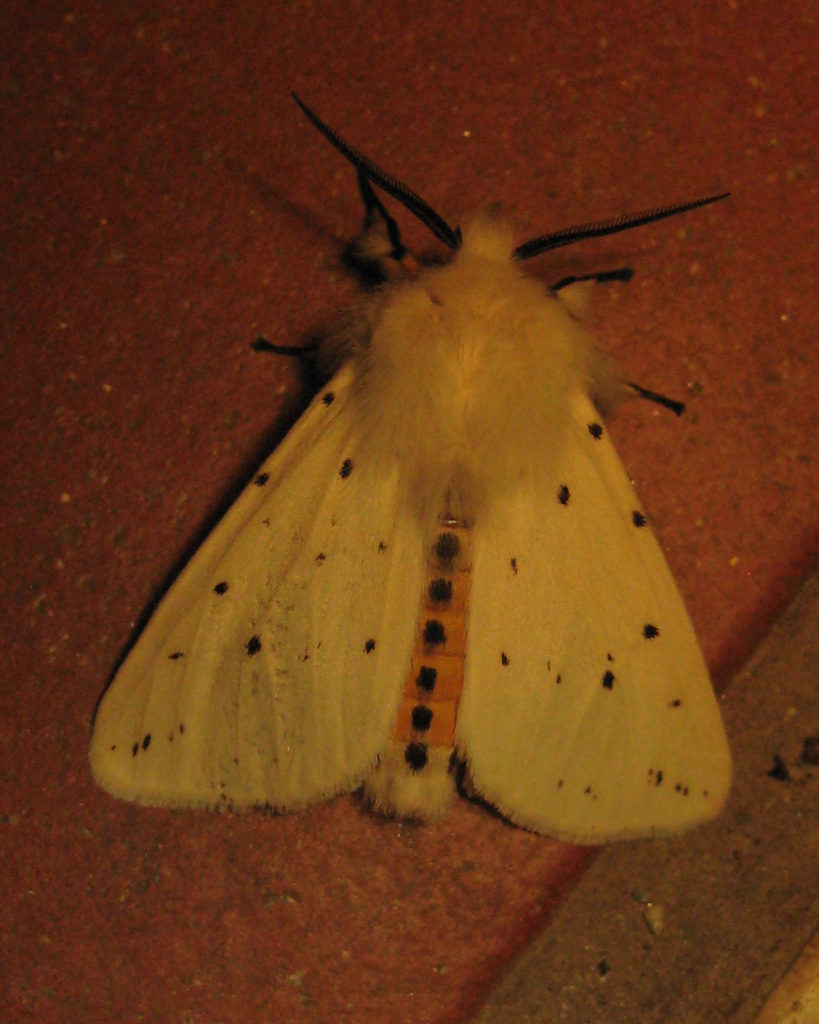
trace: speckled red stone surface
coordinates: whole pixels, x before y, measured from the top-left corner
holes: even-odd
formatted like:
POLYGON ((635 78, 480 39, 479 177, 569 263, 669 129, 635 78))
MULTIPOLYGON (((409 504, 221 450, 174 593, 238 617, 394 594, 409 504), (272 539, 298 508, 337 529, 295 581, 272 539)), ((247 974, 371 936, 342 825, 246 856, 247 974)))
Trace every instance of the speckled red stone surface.
MULTIPOLYGON (((365 815, 350 798, 291 817, 235 817, 141 809, 116 802, 94 787, 85 764, 93 708, 142 615, 229 497, 297 414, 305 398, 295 363, 251 351, 256 334, 293 345, 327 321, 353 291, 337 255, 361 220, 353 176, 288 99, 294 88, 339 130, 455 220, 488 199, 500 199, 526 236, 573 223, 728 188, 733 198, 682 219, 570 250, 538 265, 546 278, 631 263, 638 277, 599 295, 596 332, 637 381, 689 401, 683 420, 635 402, 611 426, 686 599, 719 687, 754 645, 817 555, 817 316, 816 14, 809 3, 640 3, 394 4, 56 4, 7 0, 0 11, 2 418, 2 578, 4 582, 1 793, 0 1019, 45 1022, 440 1022, 461 1020, 582 869, 586 853, 517 830, 466 803, 435 827, 405 826, 365 815)), ((428 244, 417 225, 407 238, 428 244)))

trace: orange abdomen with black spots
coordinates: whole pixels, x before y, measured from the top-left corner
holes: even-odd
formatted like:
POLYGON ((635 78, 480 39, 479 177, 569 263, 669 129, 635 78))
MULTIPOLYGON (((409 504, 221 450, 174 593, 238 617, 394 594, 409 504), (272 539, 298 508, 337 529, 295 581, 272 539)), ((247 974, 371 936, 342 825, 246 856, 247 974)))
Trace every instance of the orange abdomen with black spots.
POLYGON ((471 526, 464 520, 445 512, 439 518, 439 524, 427 552, 424 593, 410 665, 390 740, 377 768, 365 784, 365 794, 374 808, 403 817, 429 819, 443 812, 455 791, 455 763, 454 738, 458 707, 463 685, 471 566, 471 526))
POLYGON ((412 661, 394 729, 394 739, 405 745, 404 758, 412 770, 421 771, 427 765, 429 747, 452 749, 458 703, 462 689, 466 643, 466 612, 468 603, 471 562, 471 532, 464 522, 449 517, 442 517, 441 527, 428 554, 425 594, 412 661))

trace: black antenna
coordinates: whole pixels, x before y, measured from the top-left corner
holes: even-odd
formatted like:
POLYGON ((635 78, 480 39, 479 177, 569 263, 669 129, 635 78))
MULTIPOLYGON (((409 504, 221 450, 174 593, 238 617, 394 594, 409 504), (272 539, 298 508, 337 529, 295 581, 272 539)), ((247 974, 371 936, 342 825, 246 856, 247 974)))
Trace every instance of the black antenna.
POLYGON ((552 233, 540 236, 518 246, 513 252, 513 258, 520 260, 529 259, 545 251, 590 238, 613 234, 627 230, 686 212, 726 198, 730 193, 723 193, 686 202, 682 202, 645 211, 620 216, 610 219, 562 229, 552 233))
POLYGON ((302 101, 294 91, 292 97, 303 112, 317 129, 358 171, 362 193, 366 195, 362 182, 370 181, 397 200, 415 216, 441 241, 451 249, 456 250, 461 247, 461 233, 459 228, 453 229, 446 222, 430 205, 407 186, 382 170, 348 143, 336 132, 315 115, 302 101))

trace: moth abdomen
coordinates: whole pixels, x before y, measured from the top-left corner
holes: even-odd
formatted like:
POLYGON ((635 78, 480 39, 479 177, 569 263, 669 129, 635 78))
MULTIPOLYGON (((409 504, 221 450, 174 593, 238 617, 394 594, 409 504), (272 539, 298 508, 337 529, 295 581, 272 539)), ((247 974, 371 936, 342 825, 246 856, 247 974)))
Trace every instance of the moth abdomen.
POLYGON ((458 704, 463 685, 466 644, 466 616, 468 608, 471 565, 471 526, 468 520, 446 513, 441 515, 427 553, 425 585, 411 661, 387 751, 365 788, 371 803, 380 809, 400 816, 425 819, 437 816, 445 809, 455 789, 455 781, 450 771, 458 704))

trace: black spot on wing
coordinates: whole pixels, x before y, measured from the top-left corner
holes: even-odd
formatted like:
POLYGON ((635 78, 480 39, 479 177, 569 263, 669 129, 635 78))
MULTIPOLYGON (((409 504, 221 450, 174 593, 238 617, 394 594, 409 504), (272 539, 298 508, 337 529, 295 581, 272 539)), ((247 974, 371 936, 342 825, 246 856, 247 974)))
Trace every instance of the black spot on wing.
POLYGON ((374 638, 369 638, 365 643, 364 647, 365 653, 369 654, 375 650, 376 646, 376 642, 374 638))
POLYGON ((600 440, 603 434, 603 428, 601 424, 596 422, 588 424, 588 430, 593 439, 600 440))
POLYGON ((343 460, 339 473, 339 474, 342 479, 348 479, 353 470, 353 461, 349 457, 343 460))
POLYGON ((268 482, 269 478, 269 473, 265 472, 261 472, 255 477, 253 482, 255 486, 259 487, 264 486, 268 482))
POLYGON ((565 484, 561 484, 557 492, 557 498, 559 503, 564 506, 567 506, 570 500, 570 492, 569 487, 565 484))
POLYGON ((229 588, 227 581, 223 581, 216 584, 213 589, 216 594, 220 596, 226 593, 229 588))
POLYGON ((501 664, 505 667, 509 665, 509 659, 505 652, 501 652, 501 664))
POLYGON ((638 510, 632 510, 632 522, 635 527, 642 528, 647 525, 647 520, 644 514, 638 510))
POLYGON ((168 655, 168 660, 178 660, 184 657, 184 652, 177 650, 168 655))
POLYGON ((248 656, 254 656, 260 652, 262 647, 261 641, 259 635, 252 635, 245 645, 245 648, 248 656))
POLYGON ((518 571, 517 560, 515 557, 511 557, 510 563, 513 575, 517 575, 518 571))
POLYGON ((645 639, 653 639, 659 636, 660 632, 658 627, 650 623, 646 623, 643 627, 642 634, 645 639))
POLYGON ((131 749, 132 757, 136 757, 140 751, 147 751, 151 744, 152 737, 150 733, 144 735, 141 741, 139 740, 134 743, 131 749))
MULTIPOLYGON (((175 737, 176 731, 172 730, 168 736, 168 743, 173 742, 175 737)), ((184 724, 180 723, 177 731, 181 736, 184 732, 184 724)))
POLYGON ((602 684, 604 689, 611 690, 613 689, 615 680, 616 678, 613 673, 608 669, 604 674, 602 678, 602 684))
POLYGON ((332 404, 335 398, 334 392, 328 391, 323 395, 321 400, 324 405, 328 406, 332 404))

